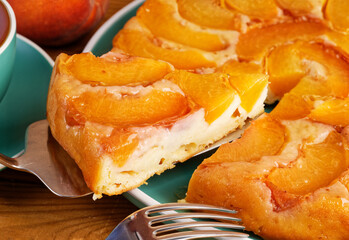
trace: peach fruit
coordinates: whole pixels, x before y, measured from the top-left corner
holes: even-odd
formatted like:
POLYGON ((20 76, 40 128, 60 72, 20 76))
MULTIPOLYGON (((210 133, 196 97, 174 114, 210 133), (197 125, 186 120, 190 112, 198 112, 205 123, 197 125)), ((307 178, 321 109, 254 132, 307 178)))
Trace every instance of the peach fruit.
POLYGON ((321 44, 302 42, 304 41, 297 41, 297 42, 280 46, 273 50, 267 58, 266 61, 268 72, 270 75, 270 88, 275 95, 281 97, 284 93, 289 92, 292 88, 296 86, 299 80, 306 75, 322 83, 327 89, 327 96, 346 97, 349 93, 349 64, 343 57, 341 58, 339 53, 330 47, 325 47, 321 44))
POLYGON ((129 54, 148 58, 159 59, 169 62, 176 68, 183 69, 190 69, 202 67, 215 67, 216 63, 207 59, 199 50, 187 48, 172 48, 168 46, 163 47, 163 41, 152 34, 136 18, 132 18, 126 25, 114 38, 113 43, 114 49, 111 51, 117 51, 121 50, 129 54))
POLYGON ((262 65, 249 62, 241 62, 233 60, 226 61, 223 65, 218 68, 218 71, 221 72, 227 73, 231 75, 237 75, 246 74, 244 73, 252 74, 263 73, 263 70, 262 65))
POLYGON ((241 99, 241 107, 245 109, 247 112, 251 111, 254 105, 259 98, 262 92, 268 83, 268 75, 262 74, 262 70, 261 66, 253 63, 232 61, 228 61, 218 69, 218 72, 229 74, 229 81, 232 86, 237 90, 241 99))
POLYGON ((333 98, 325 101, 310 112, 309 118, 315 121, 316 121, 327 124, 341 126, 339 127, 344 127, 349 125, 349 98, 339 99, 333 98))
POLYGON ((347 34, 341 32, 329 30, 326 33, 326 35, 329 39, 331 41, 336 45, 337 50, 341 52, 343 54, 348 58, 349 56, 349 39, 347 35, 347 34))
POLYGON ((196 104, 204 108, 206 113, 205 117, 206 121, 210 123, 217 119, 231 104, 238 95, 235 89, 230 85, 229 80, 229 75, 221 73, 203 74, 190 73, 190 72, 183 70, 178 70, 169 74, 166 78, 176 83, 191 100, 196 104))
POLYGON ((290 93, 286 93, 275 108, 274 108, 270 114, 273 117, 277 119, 290 120, 294 120, 303 118, 307 116, 311 111, 313 107, 313 102, 306 96, 298 95, 291 92, 290 93))
POLYGON ((179 93, 168 91, 162 91, 154 89, 148 93, 144 94, 126 95, 119 98, 110 93, 100 92, 98 93, 89 91, 83 93, 77 97, 70 98, 68 102, 68 110, 66 118, 76 124, 83 124, 88 119, 93 122, 109 125, 115 125, 119 127, 134 125, 154 124, 160 122, 165 122, 173 117, 180 117, 188 112, 188 104, 185 96, 179 93))
POLYGON ((131 131, 127 129, 119 128, 114 128, 112 133, 111 136, 107 137, 103 137, 101 140, 101 145, 104 151, 109 153, 112 154, 113 161, 115 162, 117 166, 121 167, 126 163, 128 158, 131 153, 135 150, 139 143, 139 139, 138 139, 136 134, 131 131))
POLYGON ((225 0, 226 5, 253 18, 269 19, 273 18, 277 16, 277 6, 274 0, 225 0))
POLYGON ((322 13, 321 10, 323 5, 325 1, 323 0, 305 0, 301 1, 287 0, 276 0, 276 2, 281 8, 286 10, 292 13, 292 15, 297 16, 304 16, 317 17, 321 17, 322 13))
POLYGON ((265 55, 272 47, 277 46, 283 44, 287 42, 298 40, 312 40, 317 38, 325 33, 326 28, 323 24, 318 22, 304 21, 298 22, 287 22, 275 24, 260 28, 254 28, 248 31, 240 36, 239 41, 236 47, 236 51, 238 55, 241 59, 250 60, 261 60, 265 55))
POLYGON ((231 75, 229 79, 230 83, 238 92, 241 99, 241 107, 245 109, 248 112, 252 110, 255 104, 259 98, 260 98, 261 94, 268 84, 268 75, 262 74, 244 74, 237 76, 231 75))
POLYGON ((95 57, 92 53, 83 53, 81 54, 77 54, 70 57, 64 62, 59 65, 60 72, 71 75, 84 83, 88 83, 96 85, 104 85, 108 86, 119 85, 147 85, 160 79, 168 73, 172 71, 172 67, 166 62, 146 58, 125 56, 124 59, 120 59, 111 60, 104 58, 95 57))
POLYGON ((339 31, 341 31, 347 33, 349 32, 349 20, 348 15, 349 7, 349 3, 348 1, 336 0, 328 0, 326 5, 325 14, 326 17, 330 22, 333 28, 339 31))
POLYGON ((302 64, 302 60, 300 59, 299 46, 294 46, 294 44, 287 44, 276 48, 267 56, 266 61, 267 70, 270 77, 270 87, 272 91, 275 95, 280 97, 287 92, 288 92, 294 87, 295 87, 299 80, 306 74, 302 64))
POLYGON ((201 26, 218 29, 236 30, 240 30, 243 24, 241 14, 236 11, 222 7, 220 0, 202 0, 198 1, 194 0, 178 0, 178 10, 181 16, 186 19, 201 26))
POLYGON ((10 0, 9 1, 15 13, 17 21, 17 32, 40 44, 47 45, 61 45, 69 43, 75 40, 95 27, 105 14, 108 4, 108 0, 57 0, 53 1, 49 0, 28 0, 24 1, 10 0))
POLYGON ((227 47, 227 43, 217 34, 210 33, 199 29, 193 28, 185 24, 178 13, 176 1, 162 0, 148 0, 140 7, 137 13, 137 16, 142 23, 157 37, 161 37, 184 45, 208 51, 216 51, 221 50, 227 47))
POLYGON ((242 137, 230 143, 227 143, 220 146, 214 155, 207 159, 206 159, 204 163, 221 162, 230 162, 245 161, 249 162, 258 161, 262 156, 266 156, 275 155, 282 147, 285 141, 286 135, 284 126, 280 124, 280 122, 265 114, 264 116, 252 122, 251 126, 247 128, 242 137))
POLYGON ((333 130, 323 142, 314 144, 304 142, 297 159, 292 162, 286 167, 276 168, 270 173, 267 179, 281 190, 294 194, 305 194, 310 193, 322 187, 327 186, 341 174, 346 168, 345 152, 343 147, 341 134, 333 130))
POLYGON ((297 85, 290 91, 290 93, 301 96, 306 95, 331 96, 333 93, 329 88, 327 84, 322 81, 318 81, 317 79, 311 78, 310 76, 306 76, 302 78, 301 78, 297 85))

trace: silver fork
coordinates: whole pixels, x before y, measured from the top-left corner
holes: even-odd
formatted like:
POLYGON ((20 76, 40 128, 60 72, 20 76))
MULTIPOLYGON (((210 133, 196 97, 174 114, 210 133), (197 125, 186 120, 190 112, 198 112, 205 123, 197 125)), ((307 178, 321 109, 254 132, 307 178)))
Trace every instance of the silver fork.
POLYGON ((185 203, 170 203, 146 207, 137 211, 130 215, 117 225, 117 226, 106 239, 107 240, 167 240, 189 239, 213 237, 229 237, 229 239, 246 239, 249 235, 242 232, 244 226, 234 223, 241 220, 233 216, 237 212, 227 209, 208 205, 185 203), (224 230, 215 228, 224 228, 224 230), (199 219, 199 221, 193 220, 194 219, 199 219), (179 210, 182 212, 177 212, 179 210))
POLYGON ((92 193, 90 189, 87 186, 80 170, 74 161, 56 141, 51 134, 49 128, 47 120, 41 120, 30 125, 27 130, 26 139, 26 149, 23 155, 16 158, 11 158, 0 153, 0 163, 12 169, 31 173, 35 175, 55 194, 61 197, 81 197, 92 193))

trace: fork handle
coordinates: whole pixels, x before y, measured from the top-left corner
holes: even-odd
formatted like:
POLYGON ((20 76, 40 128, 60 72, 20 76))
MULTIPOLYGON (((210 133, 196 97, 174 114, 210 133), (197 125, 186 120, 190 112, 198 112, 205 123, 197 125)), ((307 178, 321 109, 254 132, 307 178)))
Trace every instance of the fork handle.
POLYGON ((7 156, 1 153, 0 154, 0 164, 3 164, 5 166, 15 170, 22 170, 21 166, 20 168, 18 162, 16 159, 15 159, 7 156))

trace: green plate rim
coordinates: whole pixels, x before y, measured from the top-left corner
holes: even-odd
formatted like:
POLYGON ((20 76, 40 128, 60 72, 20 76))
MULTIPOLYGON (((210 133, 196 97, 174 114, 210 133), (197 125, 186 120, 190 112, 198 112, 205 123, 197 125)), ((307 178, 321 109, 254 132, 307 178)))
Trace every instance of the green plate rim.
MULTIPOLYGON (((46 71, 50 71, 51 73, 54 63, 54 62, 50 56, 39 46, 35 43, 22 35, 17 33, 16 36, 16 58, 26 55, 28 51, 35 51, 38 55, 43 61, 47 62, 49 69, 48 68, 41 71, 41 72, 46 71), (23 46, 20 49, 19 46, 21 45, 23 46)), ((17 146, 17 151, 10 153, 11 157, 16 157, 22 154, 25 148, 24 140, 25 131, 19 133, 24 137, 18 141, 22 141, 21 146, 17 146)), ((40 120, 46 118, 42 113, 41 115, 37 113, 30 117, 36 120, 40 120)), ((12 90, 8 90, 4 97, 3 101, 0 104, 6 104, 6 100, 8 93, 12 90)), ((16 68, 22 68, 15 63, 20 62, 20 59, 16 59, 15 62, 14 71, 16 71, 16 68)), ((11 80, 9 88, 10 89, 12 83, 19 79, 14 79, 16 74, 14 73, 11 80)), ((40 110, 42 112, 46 112, 46 102, 40 110)), ((30 81, 32 76, 27 76, 26 80, 30 81)), ((6 167, 0 164, 0 171, 6 167)), ((47 89, 40 89, 40 91, 47 91, 47 89)), ((28 120, 28 127, 32 120, 28 120)), ((48 85, 50 79, 47 80, 46 84, 48 85)), ((4 152, 5 155, 9 153, 4 152)), ((36 64, 31 62, 30 64, 36 64)), ((28 90, 34 90, 33 88, 28 90)), ((9 140, 12 145, 13 143, 9 140)), ((25 81, 24 79, 20 81, 25 81)), ((1 118, 1 113, 0 116, 1 118)))

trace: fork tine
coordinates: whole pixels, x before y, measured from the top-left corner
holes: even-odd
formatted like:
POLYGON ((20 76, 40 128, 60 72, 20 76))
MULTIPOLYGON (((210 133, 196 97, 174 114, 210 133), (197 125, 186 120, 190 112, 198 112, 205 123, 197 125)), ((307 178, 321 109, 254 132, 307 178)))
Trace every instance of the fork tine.
POLYGON ((191 222, 184 222, 167 224, 154 227, 154 232, 155 234, 164 232, 169 231, 183 229, 188 228, 207 227, 228 228, 232 229, 243 230, 244 226, 239 225, 230 223, 214 222, 199 222, 193 221, 191 222))
POLYGON ((250 235, 244 233, 227 231, 213 230, 206 230, 202 231, 194 231, 180 232, 172 233, 170 234, 157 237, 158 240, 172 240, 191 239, 199 238, 216 237, 233 237, 242 238, 246 238, 250 235))
POLYGON ((146 207, 148 215, 149 214, 163 211, 180 210, 204 210, 215 211, 232 213, 236 213, 236 211, 220 207, 211 206, 211 205, 198 204, 194 204, 190 203, 191 204, 185 203, 166 203, 168 204, 164 204, 153 206, 151 206, 147 208, 146 207))
POLYGON ((172 214, 166 214, 154 216, 150 217, 150 223, 156 223, 160 222, 169 221, 180 219, 193 218, 206 218, 218 220, 238 221, 241 221, 241 219, 230 216, 220 214, 208 213, 176 213, 172 214))
POLYGON ((173 203, 146 207, 137 211, 128 217, 118 225, 108 237, 107 239, 127 239, 125 238, 120 238, 123 232, 125 235, 127 232, 127 237, 132 237, 131 239, 173 240, 218 237, 229 237, 230 240, 234 237, 247 239, 250 235, 242 232, 244 226, 236 224, 234 221, 240 221, 242 220, 229 215, 237 213, 236 211, 227 209, 220 207, 216 207, 208 205, 187 203, 183 204, 173 203), (182 210, 195 210, 192 212, 176 212, 182 210), (200 221, 196 219, 206 219, 206 221, 200 221), (122 233, 118 230, 123 229, 122 233), (204 212, 200 211, 198 210, 204 210, 204 212), (224 222, 219 221, 224 220, 224 222))

